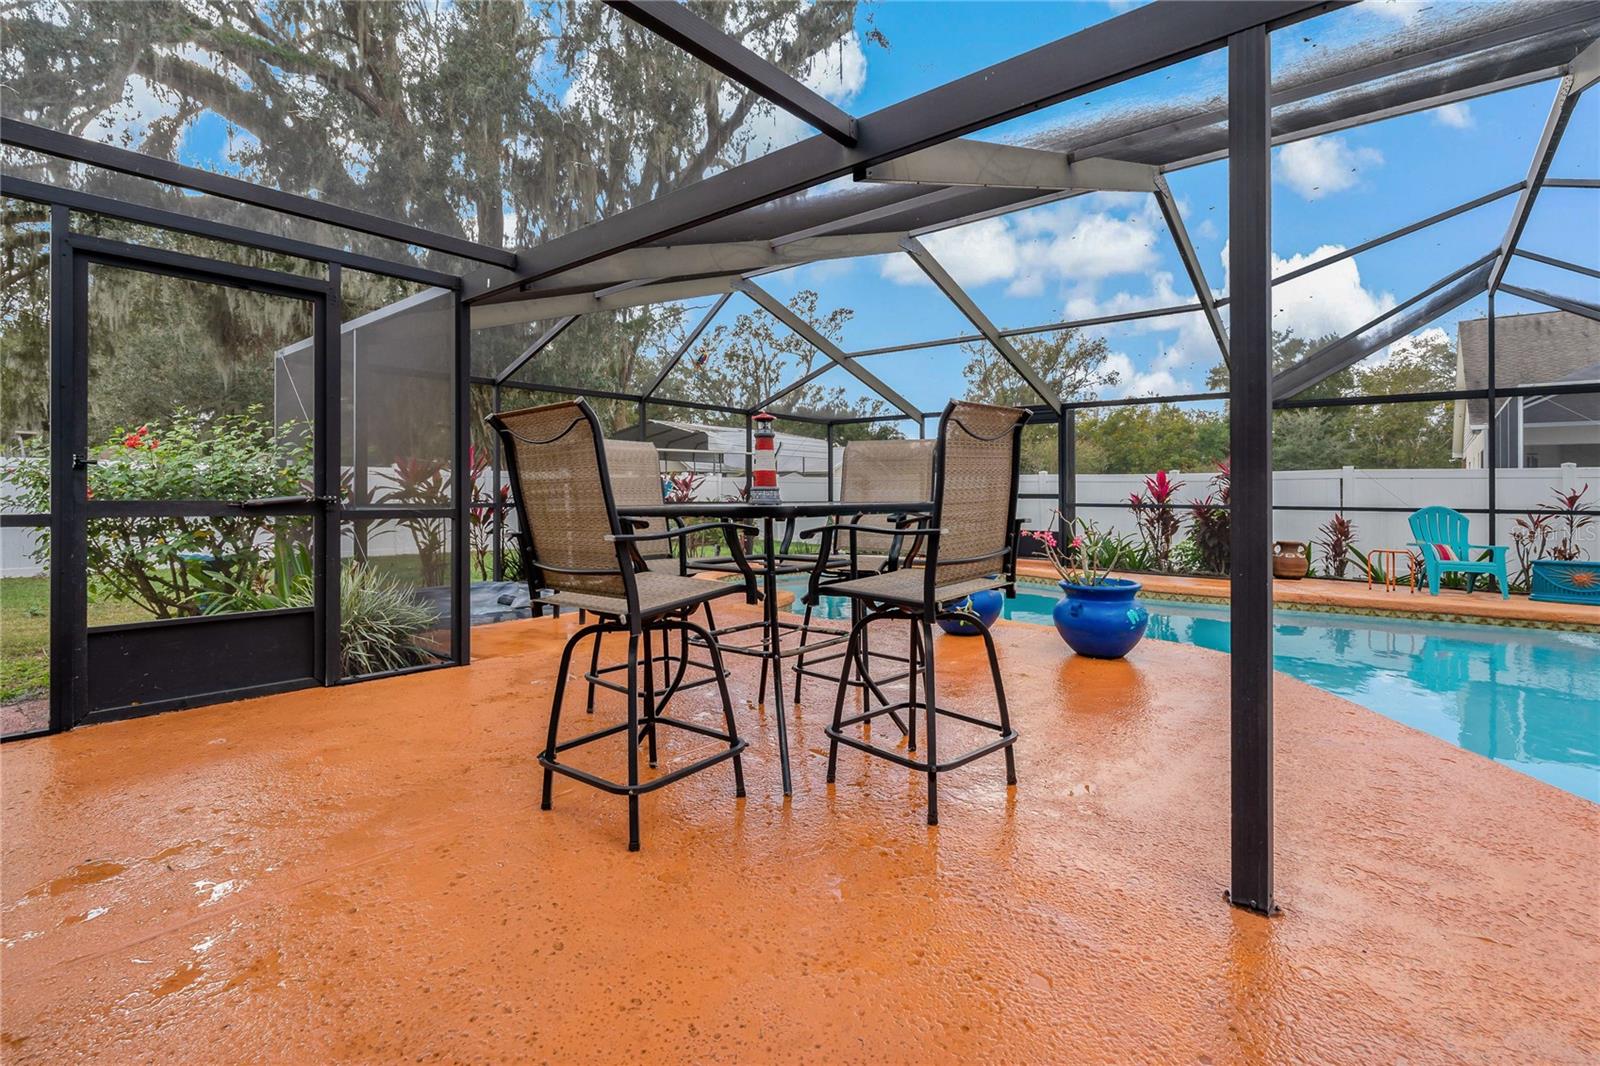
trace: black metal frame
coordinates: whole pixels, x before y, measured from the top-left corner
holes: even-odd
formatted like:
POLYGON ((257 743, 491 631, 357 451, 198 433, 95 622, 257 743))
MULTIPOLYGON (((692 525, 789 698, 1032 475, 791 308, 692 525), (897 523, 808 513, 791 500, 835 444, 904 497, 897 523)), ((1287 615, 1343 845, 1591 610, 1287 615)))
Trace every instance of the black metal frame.
MULTIPOLYGON (((1230 48, 1227 149, 1214 136, 1163 169, 1172 171, 1231 153, 1232 247, 1236 259, 1232 337, 1216 339, 1235 361, 1231 393, 1061 403, 1033 409, 1033 423, 1057 423, 1058 506, 1066 520, 1099 503, 1076 500, 1076 412, 1132 404, 1227 400, 1233 404, 1236 560, 1234 690, 1234 901, 1264 913, 1272 908, 1271 843, 1270 644, 1257 640, 1270 609, 1269 578, 1257 571, 1271 523, 1270 433, 1272 410, 1357 403, 1488 401, 1488 508, 1491 544, 1496 536, 1498 457, 1494 421, 1498 397, 1600 391, 1594 384, 1502 387, 1495 376, 1495 299, 1496 290, 1588 314, 1589 304, 1502 284, 1510 259, 1519 256, 1595 276, 1594 270, 1517 249, 1528 210, 1542 187, 1598 188, 1596 179, 1548 177, 1548 166, 1577 96, 1594 82, 1592 71, 1520 69, 1505 77, 1476 67, 1451 87, 1350 97, 1349 104, 1292 117, 1279 142, 1557 76, 1563 79, 1526 179, 1272 279, 1263 266, 1271 109, 1512 41, 1522 27, 1502 28, 1356 71, 1343 70, 1272 93, 1265 61, 1269 31, 1339 6, 1340 2, 1224 0, 1213 4, 1151 4, 856 120, 812 107, 811 115, 827 132, 518 254, 9 120, 0 131, 5 143, 480 262, 492 269, 466 279, 81 193, 6 179, 6 193, 52 205, 52 364, 66 371, 52 385, 52 404, 67 402, 77 372, 69 356, 85 325, 66 310, 75 250, 66 237, 71 208, 324 262, 336 301, 340 265, 457 290, 456 453, 452 460, 455 567, 453 650, 458 662, 468 658, 466 508, 471 502, 464 457, 470 385, 489 384, 497 412, 503 386, 636 402, 643 422, 652 403, 744 416, 748 433, 750 412, 657 395, 668 373, 746 275, 723 278, 719 301, 644 395, 511 380, 537 355, 538 344, 513 367, 491 379, 470 374, 468 302, 513 299, 532 282, 689 228, 1217 48, 1230 48), (1273 383, 1262 378, 1262 308, 1270 309, 1270 287, 1514 193, 1520 198, 1487 277, 1490 338, 1486 387, 1397 396, 1304 400, 1272 395, 1273 383)), ((805 117, 809 103, 790 78, 775 79, 730 37, 707 33, 672 5, 619 2, 615 5, 768 98, 805 117)), ((981 328, 976 335, 843 353, 848 369, 871 355, 1013 336, 1192 312, 1205 312, 1216 328, 1216 306, 1202 290, 1198 303, 1015 329, 981 328)), ((45 518, 57 529, 83 479, 71 469, 72 446, 60 421, 52 424, 52 511, 49 516, 7 516, 7 526, 45 518)), ((52 602, 63 603, 83 587, 82 546, 57 539, 62 565, 51 565, 52 602)), ((912 418, 925 435, 928 412, 834 418, 798 411, 781 413, 785 419, 826 426, 831 460, 837 426, 912 418)), ((71 638, 52 632, 52 671, 69 685, 82 679, 71 638)), ((1086 155, 1136 153, 1162 131, 1145 130, 1079 149, 1086 155)), ((860 213, 851 222, 890 217, 914 204, 962 194, 946 188, 860 213)), ((1214 110, 1194 113, 1166 132, 1214 127, 1224 115, 1214 110)), ((1585 14, 1572 8, 1533 19, 1541 27, 1566 26, 1585 14)), ((844 228, 836 220, 778 238, 774 246, 844 228)), ((318 338, 337 347, 340 324, 334 301, 318 338)), ((73 714, 52 695, 52 729, 69 727, 73 714)), ((317 417, 334 424, 337 388, 325 392, 317 417)), ((990 199, 984 217, 1038 201, 990 199)), ((1452 298, 1475 286, 1476 275, 1458 280, 1452 298)), ((503 573, 503 550, 496 539, 495 574, 503 573)))
MULTIPOLYGON (((405 673, 468 662, 470 656, 468 602, 469 554, 466 543, 466 449, 471 322, 460 298, 461 278, 436 271, 6 176, 3 195, 46 205, 50 214, 51 511, 43 514, 6 516, 5 526, 48 527, 51 533, 50 584, 51 612, 49 725, 44 729, 9 735, 7 741, 67 730, 85 722, 110 720, 315 684, 341 684, 338 635, 342 521, 436 515, 453 521, 452 627, 450 659, 389 673, 405 673), (91 519, 122 516, 218 516, 237 513, 237 505, 216 501, 87 501, 86 411, 88 383, 86 275, 94 263, 306 300, 313 306, 313 349, 318 384, 312 420, 314 465, 312 497, 253 503, 253 510, 312 519, 314 546, 313 668, 305 680, 218 688, 201 696, 148 694, 136 705, 92 713, 89 702, 88 646, 93 636, 126 630, 126 626, 87 627, 87 527, 91 519), (342 276, 344 266, 453 292, 456 352, 451 506, 407 509, 341 506, 336 494, 340 479, 342 276), (116 218, 159 229, 297 257, 324 266, 324 278, 293 274, 72 232, 73 211, 116 218)), ((195 629, 192 618, 136 624, 150 631, 195 629)), ((37 130, 7 121, 6 143, 19 143, 37 130)), ((102 160, 139 174, 115 149, 102 160)), ((274 194, 256 200, 244 194, 233 197, 271 207, 274 194)), ((237 622, 239 615, 197 621, 237 622)), ((305 612, 251 612, 255 616, 305 612)), ((53 134, 40 143, 57 144, 53 134)))

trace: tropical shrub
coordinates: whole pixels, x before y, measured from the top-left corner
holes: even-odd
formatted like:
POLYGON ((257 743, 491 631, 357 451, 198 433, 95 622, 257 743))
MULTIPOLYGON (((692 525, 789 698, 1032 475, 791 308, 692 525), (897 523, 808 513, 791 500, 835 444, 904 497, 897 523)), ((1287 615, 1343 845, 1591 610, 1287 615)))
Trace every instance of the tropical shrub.
POLYGON ((1213 491, 1204 498, 1190 505, 1190 536, 1198 556, 1199 569, 1208 573, 1226 574, 1230 571, 1231 541, 1231 468, 1228 459, 1217 463, 1218 473, 1212 476, 1213 491))
POLYGON ((1575 561, 1582 557, 1583 551, 1579 543, 1580 534, 1595 523, 1595 516, 1577 513, 1582 510, 1589 487, 1587 482, 1582 488, 1574 491, 1552 490, 1556 502, 1544 505, 1544 510, 1551 515, 1555 532, 1559 539, 1551 549, 1551 557, 1556 560, 1575 561))
POLYGON ((1356 536, 1356 529, 1353 523, 1342 514, 1336 514, 1318 530, 1318 539, 1313 542, 1321 553, 1322 565, 1328 576, 1338 579, 1345 577, 1356 536))
POLYGON ((1152 568, 1159 571, 1171 571, 1173 541, 1181 529, 1181 520, 1172 502, 1184 482, 1171 480, 1166 470, 1158 470, 1156 474, 1145 478, 1145 491, 1130 494, 1129 502, 1152 568))
MULTIPOLYGON (((392 462, 392 486, 376 494, 376 502, 384 506, 405 507, 434 507, 449 503, 451 496, 447 461, 426 458, 398 457, 392 462)), ((447 569, 449 548, 447 523, 439 517, 396 518, 395 523, 408 531, 417 550, 421 584, 425 586, 439 586, 448 583, 447 569)))
POLYGON ((415 637, 436 623, 435 611, 416 599, 412 589, 375 569, 348 561, 342 568, 340 586, 340 642, 343 673, 351 676, 383 672, 420 664, 428 659, 427 653, 415 645, 415 637))
MULTIPOLYGON (((88 498, 104 500, 182 500, 235 501, 309 493, 311 446, 309 431, 295 423, 274 429, 258 405, 236 414, 195 413, 180 407, 167 420, 119 430, 90 450, 88 498)), ((305 525, 241 509, 237 514, 213 517, 96 517, 89 522, 87 565, 91 595, 130 603, 161 619, 198 615, 207 596, 240 585, 249 586, 269 568, 269 562, 284 545, 304 540, 305 525)), ((11 503, 27 511, 49 511, 49 464, 26 458, 8 465, 7 476, 16 488, 11 503)), ((43 566, 49 563, 48 535, 39 536, 31 557, 43 566)))

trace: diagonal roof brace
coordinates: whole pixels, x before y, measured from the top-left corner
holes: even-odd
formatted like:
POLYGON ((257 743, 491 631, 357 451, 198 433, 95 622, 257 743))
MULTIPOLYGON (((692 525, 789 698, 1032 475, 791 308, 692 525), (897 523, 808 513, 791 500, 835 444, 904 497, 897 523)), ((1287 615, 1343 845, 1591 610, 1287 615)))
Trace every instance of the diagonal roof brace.
POLYGON ((677 0, 605 0, 608 6, 700 60, 847 147, 856 144, 856 119, 728 34, 704 21, 677 0))
POLYGON ((732 287, 748 296, 774 317, 837 365, 842 367, 870 389, 911 418, 920 419, 921 414, 915 406, 799 317, 789 308, 755 283, 745 279, 738 279, 732 287))
POLYGON ((665 364, 643 395, 646 399, 653 396, 690 348, 695 344, 717 315, 731 298, 731 292, 722 294, 709 310, 698 322, 686 336, 684 340, 665 364))
POLYGON ((985 128, 1222 46, 1232 33, 1263 25, 1278 27, 1343 4, 1345 0, 1217 0, 1199 5, 1162 0, 1090 26, 1078 32, 877 111, 857 121, 858 144, 849 148, 821 135, 779 149, 558 237, 518 254, 518 277, 504 282, 478 276, 466 287, 481 299, 610 255, 852 173, 859 167, 878 163, 985 128))
POLYGON ((1513 210, 1489 284, 1490 293, 1499 288, 1523 233, 1534 203, 1545 180, 1563 134, 1584 87, 1593 83, 1600 68, 1600 41, 1596 41, 1576 58, 1558 85, 1551 109, 1532 159, 1523 189, 1513 210))
POLYGON ((718 295, 731 291, 738 274, 634 286, 602 297, 584 292, 569 295, 471 305, 471 325, 474 330, 530 322, 548 318, 617 310, 644 305, 718 295))
POLYGON ((961 138, 856 170, 856 179, 875 182, 1018 189, 1116 191, 1154 191, 1158 169, 1152 165, 1102 158, 1091 158, 1074 161, 1069 153, 961 138))
POLYGON ((631 249, 532 284, 524 291, 528 297, 567 293, 578 288, 601 288, 640 279, 683 278, 747 272, 777 267, 785 267, 832 259, 897 252, 899 233, 820 236, 790 241, 779 246, 767 241, 745 241, 725 243, 647 246, 631 249))
POLYGON ((902 247, 936 286, 979 331, 1044 402, 1055 412, 1060 413, 1063 401, 1055 388, 1038 373, 1023 357, 923 244, 913 237, 908 237, 900 242, 902 247))
POLYGON ((581 316, 574 314, 561 318, 541 335, 527 348, 515 358, 501 371, 495 377, 495 384, 502 384, 513 377, 518 371, 558 337, 581 316))
POLYGON ((1342 337, 1319 349, 1274 376, 1271 389, 1274 400, 1286 400, 1318 384, 1327 378, 1358 363, 1372 353, 1484 292, 1497 252, 1491 252, 1439 281, 1342 337))
POLYGON ((1578 299, 1550 293, 1542 290, 1524 288, 1508 284, 1501 284, 1501 291, 1550 307, 1600 322, 1600 307, 1578 299))
POLYGON ((1231 366, 1229 338, 1215 299, 1170 188, 1164 177, 1157 175, 1153 191, 1159 207, 1176 246, 1185 269, 1194 288, 1225 365, 1231 366))

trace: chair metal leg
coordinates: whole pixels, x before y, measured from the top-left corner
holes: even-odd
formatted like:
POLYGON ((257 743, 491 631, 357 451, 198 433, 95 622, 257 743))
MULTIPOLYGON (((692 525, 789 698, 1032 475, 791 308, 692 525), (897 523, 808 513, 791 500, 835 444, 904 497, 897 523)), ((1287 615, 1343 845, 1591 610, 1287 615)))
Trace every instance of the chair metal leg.
POLYGON ((907 709, 907 723, 908 751, 913 752, 917 751, 916 724, 917 678, 920 667, 920 638, 917 623, 913 619, 908 625, 908 669, 909 705, 907 709))
POLYGON ((596 632, 590 663, 589 675, 587 679, 586 713, 594 714, 596 687, 595 680, 599 667, 603 632, 596 632))
MULTIPOLYGON (((984 640, 992 674, 1002 735, 1009 735, 1011 730, 1006 699, 994 640, 988 627, 980 624, 978 627, 984 640)), ((1009 745, 1003 749, 1006 766, 1006 784, 1013 787, 1017 782, 1013 747, 1009 745)))
MULTIPOLYGON (((930 621, 925 617, 919 621, 919 634, 924 650, 922 658, 926 706, 926 735, 928 794, 928 807, 927 824, 935 827, 938 823, 938 771, 936 690, 934 660, 932 653, 932 629, 930 621)), ((916 710, 910 709, 909 713, 913 718, 916 710)))
MULTIPOLYGON (((648 764, 653 770, 657 765, 657 733, 655 719, 656 712, 655 699, 655 662, 653 651, 652 628, 646 627, 642 634, 644 657, 644 729, 648 746, 648 764)), ((666 638, 663 631, 662 638, 664 644, 666 638)))
POLYGON ((809 603, 805 605, 800 632, 800 649, 796 657, 793 669, 795 674, 794 685, 793 704, 797 706, 801 703, 805 658, 805 650, 813 613, 813 606, 809 603))
POLYGON ((855 656, 860 635, 866 624, 866 619, 864 618, 852 626, 842 661, 840 678, 836 693, 836 698, 830 738, 828 763, 826 781, 830 784, 835 782, 837 758, 839 742, 836 735, 842 726, 845 696, 849 688, 850 673, 857 661, 855 656))
MULTIPOLYGON (((557 674, 556 684, 552 699, 545 752, 546 760, 555 761, 560 712, 563 701, 567 677, 574 648, 586 637, 593 634, 598 642, 600 631, 600 626, 590 626, 581 629, 571 637, 564 647, 557 674)), ((546 766, 543 773, 541 809, 550 810, 552 805, 553 771, 546 766)))
MULTIPOLYGON (((630 630, 627 659, 628 691, 628 785, 632 790, 639 784, 638 745, 639 735, 638 676, 640 633, 636 630, 630 630)), ((628 798, 629 814, 629 851, 640 850, 639 800, 638 792, 630 791, 628 798)))
MULTIPOLYGON (((720 651, 708 630, 702 629, 686 619, 683 623, 683 641, 687 648, 689 633, 694 632, 705 642, 710 652, 709 656, 723 708, 730 747, 735 749, 739 747, 737 728, 729 691, 726 681, 727 676, 720 651)), ((741 755, 735 754, 731 759, 734 769, 737 799, 746 796, 741 755)))

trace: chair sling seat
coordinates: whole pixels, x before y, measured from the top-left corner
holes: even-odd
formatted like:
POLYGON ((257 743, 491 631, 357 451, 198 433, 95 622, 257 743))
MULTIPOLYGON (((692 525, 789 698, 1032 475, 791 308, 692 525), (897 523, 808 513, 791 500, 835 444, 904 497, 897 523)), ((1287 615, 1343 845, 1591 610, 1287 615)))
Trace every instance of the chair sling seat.
MULTIPOLYGON (((826 594, 848 596, 886 603, 920 607, 925 603, 926 573, 922 568, 886 572, 831 585, 826 588, 826 594)), ((1003 576, 960 579, 935 587, 935 601, 942 604, 962 600, 976 592, 1005 587, 1010 580, 1003 576)))
MULTIPOLYGON (((743 592, 743 587, 739 585, 647 571, 634 574, 641 615, 648 617, 700 604, 718 597, 743 592)), ((625 597, 593 592, 564 590, 542 590, 534 601, 545 605, 585 610, 604 615, 626 617, 628 609, 625 597)))

